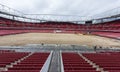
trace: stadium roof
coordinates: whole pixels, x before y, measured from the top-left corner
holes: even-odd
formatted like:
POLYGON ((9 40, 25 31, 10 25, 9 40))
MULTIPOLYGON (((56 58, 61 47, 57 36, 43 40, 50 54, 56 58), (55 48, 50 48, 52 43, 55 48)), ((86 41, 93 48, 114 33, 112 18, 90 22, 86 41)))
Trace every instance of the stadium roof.
POLYGON ((98 0, 100 1, 96 0, 68 0, 70 1, 66 0, 16 0, 18 1, 14 0, 0 0, 1 5, 2 4, 10 7, 20 11, 26 14, 55 14, 70 15, 74 15, 85 16, 97 14, 105 11, 108 10, 115 8, 120 6, 120 0, 98 0))
POLYGON ((92 19, 106 17, 111 15, 111 13, 109 13, 105 14, 105 12, 113 9, 112 13, 115 14, 116 12, 118 13, 120 12, 120 8, 119 11, 116 10, 118 10, 117 8, 120 7, 120 0, 98 0, 100 1, 96 0, 68 0, 70 1, 66 0, 16 0, 18 1, 14 0, 0 0, 0 2, 2 5, 6 5, 6 6, 2 7, 0 6, 0 9, 4 9, 1 11, 3 11, 17 15, 24 17, 22 18, 29 17, 27 18, 37 19, 35 18, 42 20, 59 21, 73 21, 71 22, 77 21, 75 22, 80 21, 90 20, 92 19), (16 10, 14 12, 13 8, 14 9, 16 10), (7 6, 9 6, 7 10, 7 6), (116 8, 116 9, 115 11, 114 8, 116 8), (13 9, 11 9, 12 7, 13 9), (17 10, 19 11, 16 11, 17 10))

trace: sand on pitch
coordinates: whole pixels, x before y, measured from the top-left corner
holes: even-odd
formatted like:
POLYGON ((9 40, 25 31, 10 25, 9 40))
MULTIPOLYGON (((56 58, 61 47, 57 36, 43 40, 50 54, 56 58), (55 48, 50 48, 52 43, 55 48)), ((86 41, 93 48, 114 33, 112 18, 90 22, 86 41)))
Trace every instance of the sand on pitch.
POLYGON ((118 47, 120 47, 120 40, 117 40, 108 38, 102 37, 91 35, 74 34, 66 34, 56 33, 58 34, 54 33, 26 33, 24 34, 9 35, 5 36, 0 36, 0 46, 23 46, 29 44, 39 44, 43 43, 48 44, 71 44, 84 45, 95 46, 93 45, 103 46, 118 47))

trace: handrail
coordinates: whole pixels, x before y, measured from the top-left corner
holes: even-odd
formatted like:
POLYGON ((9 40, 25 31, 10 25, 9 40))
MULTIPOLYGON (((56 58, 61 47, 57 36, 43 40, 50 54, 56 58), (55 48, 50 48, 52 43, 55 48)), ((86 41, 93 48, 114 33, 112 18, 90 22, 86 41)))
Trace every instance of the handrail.
POLYGON ((61 64, 61 72, 64 72, 64 68, 62 56, 62 52, 60 50, 60 56, 61 60, 60 58, 61 64))
POLYGON ((45 63, 42 68, 40 72, 48 72, 50 64, 52 57, 53 51, 51 51, 51 52, 45 63))

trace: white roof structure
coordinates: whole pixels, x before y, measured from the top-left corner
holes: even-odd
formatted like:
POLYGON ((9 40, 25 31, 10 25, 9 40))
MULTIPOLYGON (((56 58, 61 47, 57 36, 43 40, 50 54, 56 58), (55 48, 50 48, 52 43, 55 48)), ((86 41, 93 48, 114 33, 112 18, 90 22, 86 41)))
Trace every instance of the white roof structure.
POLYGON ((65 22, 71 22, 75 23, 73 22, 80 24, 78 23, 83 24, 84 24, 85 21, 96 20, 100 20, 101 21, 103 19, 107 19, 106 21, 115 20, 113 19, 109 19, 110 18, 116 18, 114 19, 118 18, 119 20, 120 12, 120 7, 118 8, 113 9, 108 11, 102 12, 104 13, 97 14, 93 16, 88 16, 84 17, 86 16, 71 15, 67 15, 53 14, 25 14, 17 10, 11 8, 4 5, 0 4, 0 16, 3 17, 11 19, 13 19, 13 16, 15 20, 23 21, 28 22, 43 22, 50 21, 65 22))

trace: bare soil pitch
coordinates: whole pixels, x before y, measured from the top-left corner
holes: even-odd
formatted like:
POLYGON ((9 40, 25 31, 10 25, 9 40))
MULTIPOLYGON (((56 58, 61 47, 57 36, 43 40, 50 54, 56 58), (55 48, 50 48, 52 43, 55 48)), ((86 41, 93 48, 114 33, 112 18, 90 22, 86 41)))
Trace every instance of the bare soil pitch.
POLYGON ((11 35, 5 36, 0 36, 0 46, 22 46, 28 44, 39 44, 43 43, 48 44, 71 44, 86 45, 92 46, 94 45, 105 46, 120 47, 120 40, 118 40, 102 37, 90 35, 74 34, 62 34, 46 33, 26 33, 24 34, 11 35))

